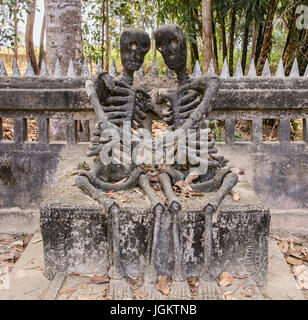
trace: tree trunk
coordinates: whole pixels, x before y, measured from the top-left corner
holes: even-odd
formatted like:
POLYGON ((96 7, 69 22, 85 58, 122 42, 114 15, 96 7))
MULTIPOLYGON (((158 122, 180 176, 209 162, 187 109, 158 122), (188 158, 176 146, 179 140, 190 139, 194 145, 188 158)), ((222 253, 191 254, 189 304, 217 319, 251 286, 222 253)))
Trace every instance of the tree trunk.
POLYGON ((55 65, 58 57, 59 59, 63 73, 66 74, 69 64, 71 58, 74 63, 76 75, 81 75, 83 62, 83 49, 82 42, 81 19, 81 0, 71 0, 61 1, 45 0, 46 30, 46 60, 48 69, 50 74, 54 74, 55 65))
POLYGON ((36 1, 37 0, 32 0, 31 4, 29 6, 30 12, 27 16, 26 31, 25 37, 26 55, 28 60, 29 58, 34 72, 37 76, 39 74, 39 70, 35 53, 34 45, 33 40, 33 30, 35 17, 36 1))
POLYGON ((217 67, 216 71, 218 74, 217 70, 218 72, 218 55, 217 42, 216 31, 213 15, 213 10, 212 13, 212 26, 213 40, 214 54, 216 62, 217 67))
POLYGON ((303 76, 305 72, 307 67, 308 57, 308 31, 305 29, 303 29, 301 38, 303 39, 301 42, 301 46, 299 47, 298 54, 297 56, 300 74, 302 76, 303 76))
POLYGON ((190 41, 189 43, 191 55, 191 61, 192 71, 194 68, 195 64, 198 59, 199 61, 199 57, 198 48, 197 39, 195 35, 193 35, 194 39, 194 41, 190 41))
MULTIPOLYGON (((157 60, 157 52, 156 43, 154 37, 154 30, 152 30, 153 34, 152 38, 154 51, 153 54, 153 61, 157 60)), ((156 24, 156 29, 160 28, 159 27, 159 21, 157 17, 156 24)))
POLYGON ((106 20, 107 18, 106 27, 106 62, 105 69, 108 73, 109 72, 110 64, 110 52, 111 48, 110 37, 110 30, 109 13, 109 0, 107 0, 106 3, 106 20))
POLYGON ((104 62, 105 44, 105 0, 102 0, 101 12, 102 20, 102 24, 101 29, 102 33, 101 44, 101 52, 102 54, 101 59, 101 63, 103 70, 104 68, 104 62))
POLYGON ((250 15, 249 8, 246 14, 245 23, 243 42, 242 53, 242 66, 243 74, 245 74, 247 57, 248 47, 249 38, 250 22, 250 15))
POLYGON ((212 26, 212 0, 202 0, 202 30, 203 52, 203 60, 202 71, 204 74, 208 70, 211 59, 213 59, 215 68, 217 71, 217 66, 215 57, 213 53, 212 40, 213 35, 212 26))
POLYGON ((234 39, 235 35, 236 19, 236 9, 233 8, 231 14, 231 19, 230 34, 230 38, 229 57, 229 70, 230 76, 233 76, 233 67, 234 61, 233 63, 234 57, 234 39))
POLYGON ((257 74, 260 75, 262 74, 262 71, 267 58, 269 58, 271 52, 272 46, 272 37, 273 25, 274 15, 278 4, 278 0, 271 0, 270 2, 268 14, 265 28, 263 41, 261 50, 260 55, 258 59, 257 66, 257 74))
POLYGON ((297 29, 296 26, 296 21, 298 17, 298 15, 296 15, 296 7, 294 6, 291 13, 288 27, 289 29, 287 38, 283 55, 283 59, 285 71, 286 75, 289 75, 290 72, 293 64, 293 62, 302 44, 302 39, 304 39, 300 36, 303 36, 302 30, 297 29))
MULTIPOLYGON (((17 14, 18 13, 14 12, 14 33, 15 31, 14 40, 14 57, 16 60, 17 62, 18 58, 18 23, 17 14)), ((16 7, 17 5, 17 0, 16 2, 16 7)))
POLYGON ((223 54, 223 61, 224 61, 228 54, 227 47, 226 31, 225 18, 226 17, 222 17, 221 20, 221 24, 222 38, 223 54))
POLYGON ((261 50, 264 36, 264 32, 262 23, 259 23, 258 34, 257 42, 256 46, 255 57, 255 65, 257 65, 258 59, 260 55, 261 50))
POLYGON ((45 32, 46 26, 46 19, 45 15, 44 15, 42 23, 40 39, 40 44, 39 57, 39 61, 38 66, 40 71, 41 69, 42 60, 45 59, 46 53, 44 47, 45 32))
POLYGON ((253 25, 251 47, 251 52, 249 62, 249 66, 250 66, 253 59, 255 58, 256 50, 258 35, 258 27, 256 21, 254 21, 253 25))

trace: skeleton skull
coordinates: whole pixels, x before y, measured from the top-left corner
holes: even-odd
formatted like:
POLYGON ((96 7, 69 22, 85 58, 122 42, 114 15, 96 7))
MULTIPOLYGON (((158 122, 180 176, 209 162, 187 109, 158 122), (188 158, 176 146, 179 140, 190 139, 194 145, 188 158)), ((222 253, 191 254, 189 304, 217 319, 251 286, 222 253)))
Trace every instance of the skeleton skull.
POLYGON ((161 27, 157 29, 154 35, 155 36, 156 46, 158 50, 163 56, 164 60, 168 67, 172 70, 178 71, 186 67, 187 55, 187 49, 186 40, 184 34, 182 30, 178 25, 174 24, 170 24, 161 27))
POLYGON ((151 44, 149 35, 144 31, 131 28, 127 28, 129 29, 124 30, 121 36, 120 41, 120 45, 121 57, 122 63, 125 69, 129 73, 139 70, 144 61, 144 57, 149 50, 151 44))

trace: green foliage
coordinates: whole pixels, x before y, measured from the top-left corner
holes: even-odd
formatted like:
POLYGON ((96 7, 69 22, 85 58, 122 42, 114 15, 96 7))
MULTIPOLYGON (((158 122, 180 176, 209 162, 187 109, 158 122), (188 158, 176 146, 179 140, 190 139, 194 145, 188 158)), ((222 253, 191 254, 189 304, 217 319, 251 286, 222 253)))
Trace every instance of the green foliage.
POLYGON ((14 38, 16 35, 14 28, 14 19, 16 19, 16 22, 23 21, 22 16, 24 12, 29 13, 29 5, 31 2, 31 0, 19 0, 16 6, 16 0, 0 0, 0 47, 14 48, 14 38))
MULTIPOLYGON (((137 1, 121 1, 109 0, 109 15, 110 37, 112 40, 112 47, 119 50, 119 39, 121 31, 126 27, 132 27, 141 28, 148 31, 150 33, 152 33, 156 25, 155 20, 156 22, 157 11, 154 5, 154 1, 141 0, 137 1)), ((102 24, 104 18, 105 23, 108 21, 108 17, 103 14, 102 7, 103 1, 99 0, 83 0, 82 5, 83 25, 82 25, 84 44, 84 54, 96 63, 105 53, 105 48, 103 45, 105 39, 103 39, 102 24)), ((111 56, 114 58, 113 53, 111 56)))
POLYGON ((234 133, 234 140, 240 142, 238 141, 242 141, 242 134, 237 130, 235 130, 234 133))
POLYGON ((210 120, 209 126, 217 142, 225 142, 225 130, 223 121, 217 120, 210 120))

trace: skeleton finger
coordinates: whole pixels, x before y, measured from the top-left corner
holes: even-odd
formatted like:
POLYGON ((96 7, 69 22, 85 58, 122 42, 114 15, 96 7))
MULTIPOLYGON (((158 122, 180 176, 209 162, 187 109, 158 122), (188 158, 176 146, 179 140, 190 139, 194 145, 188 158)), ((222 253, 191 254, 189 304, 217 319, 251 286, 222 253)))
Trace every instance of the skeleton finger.
POLYGON ((192 94, 188 94, 176 101, 176 105, 178 106, 182 106, 186 104, 191 102, 196 99, 198 95, 195 93, 190 93, 192 94))
POLYGON ((194 109, 201 103, 201 99, 199 97, 194 101, 192 102, 187 105, 180 106, 180 108, 179 108, 181 113, 185 112, 186 111, 194 109))
POLYGON ((123 111, 127 111, 127 109, 125 105, 123 106, 105 106, 104 105, 103 110, 105 113, 114 112, 123 111))
POLYGON ((114 80, 115 86, 123 87, 131 90, 132 88, 131 86, 124 82, 119 80, 114 80))
POLYGON ((123 118, 127 117, 127 112, 122 111, 120 112, 109 112, 108 115, 108 119, 112 120, 111 119, 119 118, 123 118))
POLYGON ((137 95, 138 94, 139 94, 143 95, 146 99, 151 100, 151 96, 145 91, 139 88, 136 90, 137 95))
POLYGON ((126 97, 117 96, 113 97, 109 97, 106 99, 106 103, 109 104, 119 106, 117 105, 122 105, 135 102, 134 101, 134 99, 129 96, 130 97, 126 97))
POLYGON ((116 95, 122 96, 126 96, 134 94, 135 93, 131 90, 130 89, 117 86, 113 89, 112 93, 113 92, 116 95))
POLYGON ((146 113, 142 112, 140 109, 136 108, 135 112, 137 116, 138 115, 142 120, 145 120, 147 117, 146 113))
POLYGON ((190 110, 179 114, 179 119, 188 119, 190 115, 191 114, 195 111, 194 110, 190 110))
POLYGON ((174 123, 174 116, 173 115, 170 117, 164 117, 163 121, 164 120, 168 125, 170 125, 174 123))

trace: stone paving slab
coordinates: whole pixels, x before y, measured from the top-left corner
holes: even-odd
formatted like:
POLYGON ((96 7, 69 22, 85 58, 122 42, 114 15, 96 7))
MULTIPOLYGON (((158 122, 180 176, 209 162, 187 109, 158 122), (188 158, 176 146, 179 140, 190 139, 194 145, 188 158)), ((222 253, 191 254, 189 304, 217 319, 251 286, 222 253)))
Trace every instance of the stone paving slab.
POLYGON ((40 232, 36 232, 22 255, 17 262, 10 274, 10 290, 0 290, 0 300, 38 300, 43 299, 47 291, 50 282, 44 276, 44 267, 43 246, 41 234, 40 232))
POLYGON ((39 208, 27 209, 23 209, 15 207, 11 208, 0 208, 0 233, 20 234, 23 233, 28 234, 32 234, 38 230, 39 230, 39 208))
MULTIPOLYGON (((61 275, 53 282, 48 281, 44 276, 44 268, 43 249, 40 232, 37 232, 32 239, 22 256, 16 264, 10 275, 10 290, 0 290, 0 300, 50 300, 54 299, 61 300, 101 300, 112 299, 108 293, 108 283, 96 284, 91 282, 91 277, 86 275, 77 275, 72 274, 65 276, 61 275)), ((270 240, 269 247, 269 269, 267 283, 260 291, 257 287, 253 288, 254 284, 250 278, 244 279, 234 279, 231 285, 223 289, 222 295, 227 300, 304 300, 303 294, 296 286, 295 280, 286 262, 275 241, 270 240)), ((133 279, 130 283, 133 288, 135 293, 135 299, 144 299, 144 293, 142 287, 142 281, 133 279)), ((167 299, 173 297, 163 296, 167 299)), ((197 299, 196 295, 193 299, 197 299)))
POLYGON ((300 238, 305 246, 308 246, 308 209, 295 209, 293 210, 271 210, 271 232, 277 235, 281 235, 281 237, 286 237, 290 235, 300 238))

